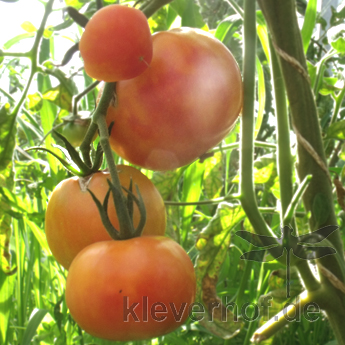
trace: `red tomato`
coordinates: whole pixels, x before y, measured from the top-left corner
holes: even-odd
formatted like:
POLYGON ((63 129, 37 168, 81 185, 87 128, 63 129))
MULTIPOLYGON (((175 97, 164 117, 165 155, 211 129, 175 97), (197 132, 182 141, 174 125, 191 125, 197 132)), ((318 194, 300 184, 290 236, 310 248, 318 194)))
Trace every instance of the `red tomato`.
POLYGON ((242 83, 240 71, 234 57, 223 44, 212 36, 199 29, 182 28, 153 34, 153 59, 149 68, 141 75, 133 79, 117 83, 116 91, 117 95, 115 106, 110 106, 107 115, 107 123, 115 122, 110 139, 111 146, 116 153, 133 164, 154 170, 165 170, 174 169, 190 163, 220 142, 230 131, 239 115, 242 105, 242 83))
POLYGON ((121 5, 109 5, 97 11, 87 24, 80 40, 79 47, 81 55, 84 61, 85 69, 86 73, 93 78, 110 82, 132 78, 137 76, 143 72, 150 64, 152 57, 152 41, 151 34, 147 19, 143 13, 137 9, 121 5))
MULTIPOLYGON (((101 241, 112 240, 102 223, 97 207, 88 191, 82 191, 79 184, 79 178, 74 177, 63 181, 54 189, 47 206, 45 229, 48 244, 54 256, 59 263, 67 269, 76 255, 85 247, 95 242, 101 241)), ((165 235, 166 217, 165 206, 161 196, 158 191, 150 180, 138 170, 130 166, 118 165, 117 167, 121 184, 128 189, 130 182, 130 178, 132 178, 133 184, 133 191, 136 196, 135 184, 137 184, 144 201, 147 217, 145 226, 143 231, 143 235, 165 235)), ((102 203, 108 190, 108 186, 107 179, 111 179, 109 173, 105 172, 98 172, 93 175, 88 186, 88 187, 102 203)), ((115 227, 119 230, 119 226, 114 204, 111 197, 109 201, 108 212, 110 220, 115 227)), ((139 222, 139 210, 134 203, 134 226, 136 227, 139 222)))
POLYGON ((79 326, 93 336, 110 340, 123 341, 147 339, 163 335, 172 331, 184 323, 188 315, 190 306, 194 301, 196 290, 196 280, 193 265, 189 257, 180 245, 168 238, 159 236, 148 236, 128 240, 100 242, 89 246, 79 253, 73 262, 68 273, 66 288, 66 302, 72 316, 79 326))

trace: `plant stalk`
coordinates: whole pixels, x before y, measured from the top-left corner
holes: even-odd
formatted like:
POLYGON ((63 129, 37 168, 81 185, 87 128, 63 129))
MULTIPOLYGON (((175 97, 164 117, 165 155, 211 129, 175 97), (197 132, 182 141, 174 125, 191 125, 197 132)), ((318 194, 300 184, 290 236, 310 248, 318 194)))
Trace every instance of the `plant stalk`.
POLYGON ((240 199, 243 209, 258 235, 275 236, 264 220, 258 208, 254 190, 253 171, 254 143, 254 114, 256 55, 256 4, 251 0, 245 0, 244 5, 244 48, 243 71, 243 106, 241 122, 240 165, 240 199))
MULTIPOLYGON (((297 169, 300 181, 308 175, 313 175, 312 179, 303 196, 304 205, 307 211, 311 213, 309 224, 311 231, 329 225, 337 225, 337 220, 334 210, 332 190, 332 185, 328 174, 320 127, 314 97, 307 72, 307 66, 303 48, 302 40, 296 16, 296 5, 294 0, 258 0, 260 6, 265 17, 271 36, 273 44, 278 54, 291 110, 292 123, 298 139, 298 164, 297 169)), ((324 307, 336 336, 339 344, 345 344, 345 329, 342 325, 345 312, 342 302, 343 297, 341 292, 333 286, 329 280, 321 274, 321 281, 322 287, 331 300, 324 307)), ((331 272, 342 282, 344 281, 341 267, 335 265, 333 256, 325 256, 318 261, 331 272)), ((344 264, 343 248, 342 241, 339 231, 335 231, 329 237, 330 242, 336 250, 340 263, 344 264)))

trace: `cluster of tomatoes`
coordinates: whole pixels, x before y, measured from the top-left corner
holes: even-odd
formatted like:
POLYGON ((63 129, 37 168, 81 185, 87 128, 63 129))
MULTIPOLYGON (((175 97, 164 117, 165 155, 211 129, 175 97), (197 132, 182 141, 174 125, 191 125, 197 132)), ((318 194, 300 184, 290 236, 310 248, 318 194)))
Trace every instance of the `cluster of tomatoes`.
MULTIPOLYGON (((217 144, 228 134, 237 118, 242 106, 241 76, 236 61, 226 47, 211 35, 200 30, 185 28, 176 29, 151 35, 147 20, 143 13, 136 9, 119 5, 109 5, 95 13, 86 26, 79 45, 86 72, 93 78, 107 82, 116 82, 116 102, 108 107, 107 124, 114 122, 110 140, 111 147, 118 155, 135 165, 154 170, 170 170, 189 164, 217 144)), ((121 184, 127 188, 131 182, 139 188, 146 210, 146 221, 142 236, 125 240, 113 241, 103 225, 97 208, 90 194, 80 186, 80 179, 72 178, 61 182, 54 190, 48 204, 46 216, 46 232, 48 243, 54 256, 60 264, 69 270, 66 287, 66 302, 73 317, 80 327, 92 335, 107 339, 120 341, 146 339, 159 336, 170 332, 185 322, 195 297, 196 281, 193 265, 187 253, 174 241, 164 236, 166 221, 164 202, 152 182, 136 168, 118 164, 117 169, 121 184)), ((107 194, 109 174, 105 172, 97 172, 87 179, 87 187, 98 199, 103 200, 107 194)), ((119 227, 114 205, 109 201, 108 216, 114 227, 119 227)), ((139 222, 139 211, 134 204, 133 222, 135 227, 139 222)))

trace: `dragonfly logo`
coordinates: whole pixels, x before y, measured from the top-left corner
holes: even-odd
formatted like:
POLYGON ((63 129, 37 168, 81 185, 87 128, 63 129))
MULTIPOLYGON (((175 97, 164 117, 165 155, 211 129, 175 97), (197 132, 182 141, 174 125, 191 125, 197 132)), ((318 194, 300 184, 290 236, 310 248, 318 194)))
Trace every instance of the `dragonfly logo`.
POLYGON ((256 247, 260 247, 263 249, 256 250, 252 250, 243 254, 240 259, 262 262, 268 262, 280 258, 286 250, 287 289, 287 298, 290 297, 290 258, 291 253, 298 258, 306 260, 322 258, 327 255, 331 255, 336 253, 335 248, 320 245, 320 243, 339 227, 330 225, 304 235, 298 236, 293 235, 293 229, 287 226, 282 227, 281 238, 254 234, 247 231, 237 231, 236 235, 242 238, 256 247), (267 249, 269 251, 273 258, 269 260, 262 257, 267 249))

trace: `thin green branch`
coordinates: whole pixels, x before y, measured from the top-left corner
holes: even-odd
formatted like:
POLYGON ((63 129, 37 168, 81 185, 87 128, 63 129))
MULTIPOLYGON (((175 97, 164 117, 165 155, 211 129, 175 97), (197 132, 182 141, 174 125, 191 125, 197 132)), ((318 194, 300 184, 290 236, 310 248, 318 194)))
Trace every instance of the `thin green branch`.
POLYGON ((30 51, 28 52, 5 52, 1 50, 0 51, 0 57, 4 57, 21 58, 25 57, 27 58, 31 58, 31 54, 32 55, 30 51))
MULTIPOLYGON (((232 149, 237 148, 240 146, 240 142, 235 142, 235 143, 224 145, 220 145, 213 149, 207 152, 207 154, 212 153, 214 153, 228 150, 232 149)), ((259 141, 254 141, 254 146, 257 147, 267 149, 277 149, 277 145, 276 144, 259 141)))
POLYGON ((311 181, 312 177, 312 175, 307 175, 303 181, 301 183, 298 188, 296 192, 291 199, 289 204, 287 208, 286 209, 285 213, 282 214, 283 218, 283 225, 287 225, 291 224, 295 211, 295 210, 303 195, 308 186, 311 181))
POLYGON ((345 96, 345 84, 343 88, 338 94, 339 95, 334 95, 335 105, 334 109, 331 119, 329 126, 330 125, 335 122, 336 122, 337 117, 345 96))
POLYGON ((239 6, 237 2, 233 0, 225 0, 233 9, 236 13, 240 15, 241 18, 244 18, 244 13, 243 9, 239 6))
MULTIPOLYGON (((277 136, 278 148, 277 163, 280 189, 282 217, 284 215, 291 201, 293 193, 293 184, 292 179, 294 167, 291 153, 290 138, 290 127, 288 115, 285 88, 284 82, 282 76, 280 66, 270 38, 269 40, 273 85, 275 97, 277 125, 277 136)), ((290 224, 284 222, 283 217, 281 221, 282 226, 290 224)), ((293 221, 289 218, 289 222, 293 221)))
POLYGON ((240 150, 241 154, 240 163, 240 199, 242 206, 249 220, 258 234, 268 236, 275 236, 264 220, 258 208, 254 190, 253 169, 254 145, 254 111, 255 89, 256 39, 256 3, 251 0, 245 0, 244 5, 244 50, 243 83, 244 90, 241 132, 241 141, 240 150))
POLYGON ((52 10, 52 7, 54 0, 49 0, 46 5, 44 15, 39 29, 38 29, 32 49, 30 51, 31 66, 30 75, 28 81, 20 99, 13 111, 12 114, 14 117, 14 122, 17 115, 26 98, 29 89, 34 76, 37 71, 37 64, 38 50, 39 44, 43 36, 44 30, 48 17, 52 10))
POLYGON ((72 112, 74 116, 77 116, 78 114, 78 103, 80 100, 81 99, 91 91, 99 85, 100 81, 96 81, 92 83, 91 83, 87 88, 77 95, 74 96, 72 101, 73 107, 73 108, 72 112))
POLYGON ((171 2, 173 1, 171 0, 155 0, 153 1, 149 1, 143 5, 140 9, 146 16, 148 18, 150 17, 157 11, 162 7, 166 5, 171 2))

